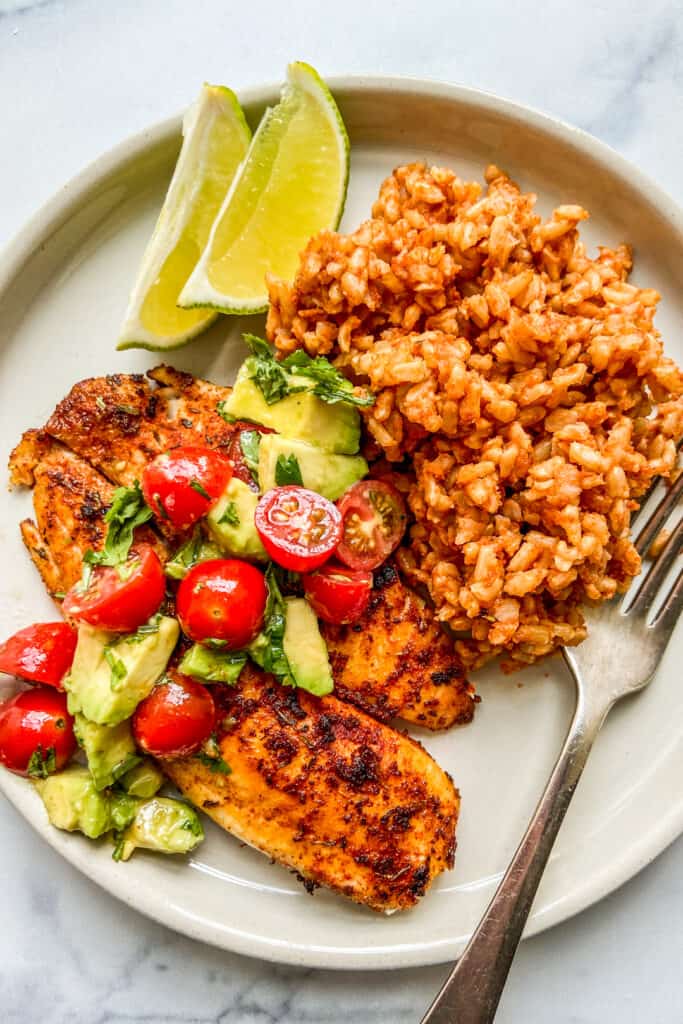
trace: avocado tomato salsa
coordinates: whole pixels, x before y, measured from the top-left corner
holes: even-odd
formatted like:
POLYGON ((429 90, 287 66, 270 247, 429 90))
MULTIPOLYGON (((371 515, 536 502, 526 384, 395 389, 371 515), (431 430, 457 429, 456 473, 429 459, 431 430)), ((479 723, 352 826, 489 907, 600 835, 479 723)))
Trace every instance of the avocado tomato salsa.
POLYGON ((0 764, 34 781, 54 826, 96 838, 108 833, 114 841, 114 858, 126 860, 138 846, 167 853, 187 853, 204 838, 195 810, 183 801, 159 796, 164 776, 153 759, 197 757, 218 773, 229 774, 217 742, 223 725, 215 688, 235 685, 248 658, 282 682, 322 697, 334 688, 326 644, 317 619, 334 624, 351 623, 363 616, 373 584, 372 572, 397 548, 407 524, 403 498, 388 482, 368 479, 368 464, 359 452, 361 432, 358 408, 374 401, 344 378, 328 360, 299 352, 279 362, 266 341, 247 335, 250 354, 241 367, 231 396, 217 410, 235 428, 226 450, 181 446, 155 458, 132 488, 117 488, 106 516, 107 535, 101 552, 85 552, 83 577, 63 598, 64 623, 35 624, 0 644, 0 670, 34 685, 0 707, 0 764), (161 545, 135 540, 135 529, 151 520, 165 537, 181 537, 173 554, 162 565, 161 545), (87 764, 69 763, 79 747, 87 764))

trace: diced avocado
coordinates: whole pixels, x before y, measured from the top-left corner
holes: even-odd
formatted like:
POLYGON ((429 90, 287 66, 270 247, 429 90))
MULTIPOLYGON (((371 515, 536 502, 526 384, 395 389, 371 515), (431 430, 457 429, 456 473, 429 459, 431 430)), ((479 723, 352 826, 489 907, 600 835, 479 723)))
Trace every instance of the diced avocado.
POLYGON ((110 794, 110 813, 111 827, 119 834, 128 827, 134 820, 142 801, 127 793, 118 791, 110 794))
POLYGON ((285 438, 275 434, 263 435, 260 447, 259 476, 259 485, 263 493, 278 484, 276 471, 279 457, 286 458, 293 455, 297 461, 304 486, 322 495, 331 501, 335 501, 353 484, 364 477, 368 472, 368 464, 361 455, 342 455, 325 452, 305 442, 285 438))
POLYGON ((286 609, 286 621, 283 646, 294 680, 298 686, 317 696, 323 696, 333 691, 333 679, 326 644, 320 632, 317 618, 308 602, 302 598, 286 597, 285 601, 286 609))
POLYGON ((164 775, 151 759, 146 758, 121 777, 119 782, 129 796, 136 797, 149 798, 155 795, 164 783, 164 775))
MULTIPOLYGON (((267 404, 260 389, 251 378, 250 358, 240 368, 232 393, 223 404, 224 413, 236 419, 248 420, 271 428, 286 437, 306 441, 328 451, 343 454, 353 454, 358 451, 360 440, 360 418, 356 408, 345 403, 327 404, 308 390, 292 394, 271 405, 267 404)), ((311 389, 312 384, 309 378, 292 375, 292 383, 311 389)))
POLYGON ((38 780, 34 783, 44 803, 50 822, 59 829, 70 831, 80 831, 90 838, 97 838, 111 829, 110 804, 109 797, 104 793, 98 792, 88 769, 76 765, 42 780, 38 780))
POLYGON ((226 553, 232 556, 264 560, 268 557, 254 525, 254 513, 260 497, 246 483, 236 477, 232 477, 225 491, 208 513, 206 523, 213 540, 222 550, 218 557, 222 557, 226 553))
POLYGON ((221 682, 231 684, 235 684, 246 661, 247 657, 246 652, 219 650, 198 644, 194 644, 185 654, 179 666, 179 671, 184 674, 208 682, 221 682))
POLYGON ((119 838, 114 856, 118 860, 128 860, 136 848, 143 848, 169 854, 182 854, 191 851, 203 840, 204 834, 202 826, 196 811, 186 803, 170 798, 156 797, 139 803, 133 819, 119 838))
POLYGON ((165 574, 174 579, 183 579, 190 569, 195 565, 206 560, 220 558, 224 555, 222 550, 215 544, 205 538, 198 527, 190 539, 176 552, 171 560, 167 562, 164 568, 165 574))
POLYGON ((75 731, 79 744, 85 751, 91 776, 97 790, 101 790, 110 786, 130 769, 134 767, 142 759, 137 755, 129 721, 124 721, 114 726, 100 725, 86 719, 80 712, 75 715, 75 731))
POLYGON ((117 637, 85 624, 79 626, 77 647, 71 669, 64 682, 68 695, 68 707, 72 714, 81 713, 92 722, 103 725, 116 725, 130 717, 140 701, 148 695, 168 664, 179 635, 179 625, 175 618, 161 616, 153 632, 117 637))

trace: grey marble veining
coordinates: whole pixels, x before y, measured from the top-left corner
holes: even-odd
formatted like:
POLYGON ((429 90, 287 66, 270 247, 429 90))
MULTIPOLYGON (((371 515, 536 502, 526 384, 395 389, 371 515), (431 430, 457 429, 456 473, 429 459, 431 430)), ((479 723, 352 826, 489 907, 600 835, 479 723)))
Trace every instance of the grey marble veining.
MULTIPOLYGON (((192 5, 183 0, 41 0, 0 0, 0 105, 4 133, 0 169, 0 245, 53 191, 91 159, 130 133, 183 107, 201 80, 225 80, 237 88, 277 78, 288 60, 302 56, 328 74, 367 71, 423 75, 466 83, 528 103, 584 127, 616 147, 683 202, 683 134, 680 129, 683 95, 683 4, 678 0, 617 0, 592 4, 562 0, 482 0, 476 3, 347 0, 335 6, 304 0, 286 6, 263 0, 240 4, 209 0, 192 5)), ((221 952, 172 934, 111 899, 58 858, 3 801, 0 805, 0 877, 3 881, 0 938, 0 1023, 5 1024, 344 1024, 413 1024, 445 974, 445 967, 352 975, 277 967, 221 952)), ((500 1023, 609 1024, 613 1021, 664 1024, 680 1020, 683 991, 679 962, 683 939, 683 843, 680 839, 635 880, 578 918, 523 944, 500 1010, 500 1023)))

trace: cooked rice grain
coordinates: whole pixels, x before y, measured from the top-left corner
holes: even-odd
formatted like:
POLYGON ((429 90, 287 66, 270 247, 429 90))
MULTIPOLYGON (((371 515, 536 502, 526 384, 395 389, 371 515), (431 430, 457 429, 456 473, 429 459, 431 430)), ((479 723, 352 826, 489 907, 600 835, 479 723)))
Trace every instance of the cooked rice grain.
POLYGON ((683 377, 674 362, 665 356, 653 320, 659 294, 628 283, 632 262, 629 247, 600 248, 595 259, 588 256, 577 227, 589 214, 578 205, 562 205, 544 222, 534 211, 535 195, 525 194, 496 166, 486 169, 487 189, 459 179, 451 170, 415 164, 398 168, 382 185, 371 215, 351 236, 322 231, 304 250, 293 286, 271 280, 268 336, 283 354, 298 348, 330 356, 355 383, 369 385, 377 399, 365 413, 369 454, 406 494, 414 521, 399 563, 412 583, 427 587, 441 619, 459 634, 457 646, 466 664, 475 667, 504 651, 508 667, 531 662, 561 645, 580 643, 586 633, 581 603, 609 599, 639 572, 640 560, 629 537, 629 518, 655 475, 671 476, 683 427, 683 377))

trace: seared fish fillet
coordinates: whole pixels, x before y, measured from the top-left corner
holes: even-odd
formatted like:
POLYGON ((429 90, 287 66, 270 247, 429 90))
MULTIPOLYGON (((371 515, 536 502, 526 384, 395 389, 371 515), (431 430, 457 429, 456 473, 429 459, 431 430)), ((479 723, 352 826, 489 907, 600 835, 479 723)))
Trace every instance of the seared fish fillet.
POLYGON ((98 469, 112 482, 128 486, 140 478, 147 463, 166 450, 183 445, 202 445, 217 449, 227 443, 234 429, 216 411, 217 402, 229 395, 231 391, 165 366, 160 366, 146 374, 156 387, 144 376, 137 374, 118 374, 84 380, 74 385, 68 395, 60 402, 46 425, 45 430, 98 469))
MULTIPOLYGON (((33 487, 33 499, 36 521, 27 518, 20 525, 23 541, 51 596, 56 599, 81 578, 84 552, 89 549, 98 550, 103 545, 106 532, 104 515, 111 502, 114 487, 89 464, 41 431, 28 430, 11 454, 9 463, 11 483, 33 487)), ((156 534, 147 527, 140 527, 136 534, 137 538, 153 544, 162 561, 168 557, 168 553, 156 534)))
MULTIPOLYGON (((454 646, 436 621, 429 607, 402 583, 394 569, 383 577, 385 585, 377 588, 365 617, 355 626, 323 628, 331 656, 337 695, 383 720, 399 717, 433 730, 471 721, 474 707, 474 693, 464 677, 454 646)), ((146 463, 163 451, 185 443, 219 448, 228 442, 234 428, 218 415, 215 405, 229 396, 229 390, 161 365, 147 374, 153 384, 141 375, 115 375, 85 380, 76 384, 48 420, 45 430, 96 467, 113 483, 128 485, 140 478, 146 463)), ((172 530, 166 522, 158 525, 171 540, 172 530)))
POLYGON ((319 699, 299 690, 284 688, 259 671, 247 667, 235 688, 221 688, 221 705, 232 724, 220 741, 221 755, 233 770, 230 775, 217 774, 196 758, 164 762, 161 767, 181 792, 226 830, 300 874, 307 882, 322 885, 378 911, 395 911, 415 904, 438 874, 453 865, 460 798, 450 779, 418 743, 331 696, 319 699))
POLYGON ((355 704, 381 720, 398 717, 433 730, 443 729, 472 720, 475 704, 474 691, 466 679, 452 642, 438 624, 426 603, 402 583, 395 568, 388 563, 375 574, 375 587, 367 610, 357 623, 344 626, 323 625, 322 630, 328 646, 337 696, 355 704))

